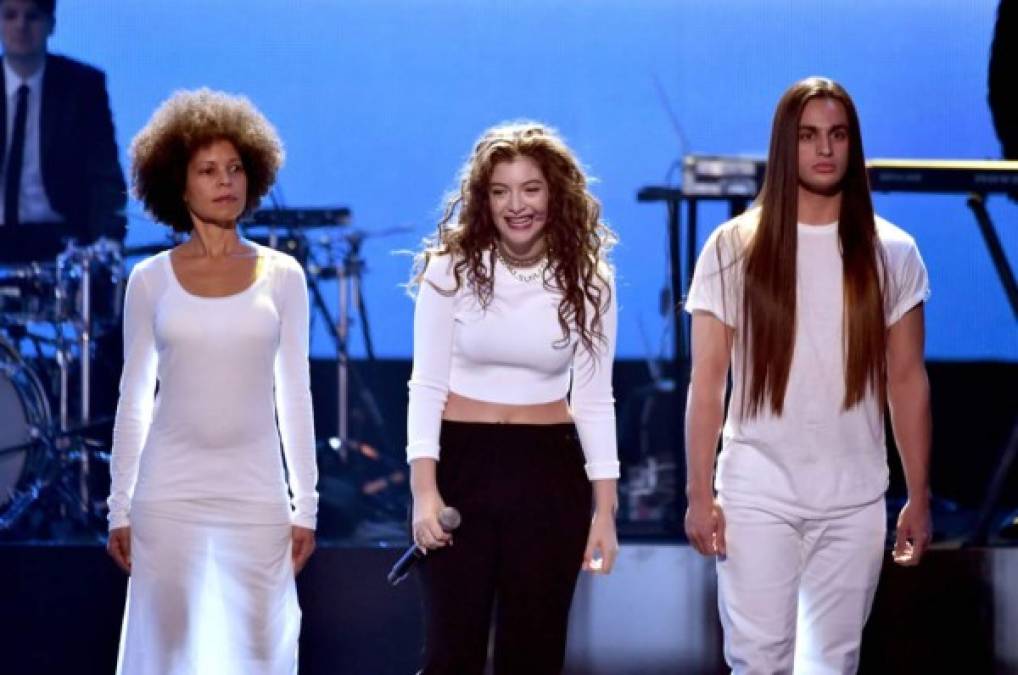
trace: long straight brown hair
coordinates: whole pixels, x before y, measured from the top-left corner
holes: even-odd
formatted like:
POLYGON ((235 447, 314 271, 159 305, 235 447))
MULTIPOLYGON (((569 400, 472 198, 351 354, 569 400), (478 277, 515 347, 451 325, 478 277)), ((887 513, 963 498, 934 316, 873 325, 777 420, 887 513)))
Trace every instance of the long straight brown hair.
POLYGON ((842 200, 838 228, 843 270, 843 346, 845 353, 845 410, 860 402, 869 390, 875 391, 882 404, 886 401, 886 328, 880 274, 883 250, 879 247, 857 111, 846 89, 827 78, 811 77, 793 84, 781 97, 774 116, 765 179, 756 203, 760 208, 759 221, 745 252, 743 299, 743 376, 748 375, 748 401, 743 387, 742 414, 755 417, 767 403, 774 414, 781 416, 794 349, 796 318, 796 264, 798 208, 798 142, 800 118, 806 104, 814 98, 827 98, 841 102, 849 122, 849 155, 846 173, 841 183, 842 200))

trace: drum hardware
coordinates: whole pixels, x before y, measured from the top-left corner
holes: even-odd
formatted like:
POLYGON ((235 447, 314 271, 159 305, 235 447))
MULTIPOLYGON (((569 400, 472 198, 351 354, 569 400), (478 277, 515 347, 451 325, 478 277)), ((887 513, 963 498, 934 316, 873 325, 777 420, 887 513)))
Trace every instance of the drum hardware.
POLYGON ((375 358, 368 314, 362 291, 367 264, 362 255, 362 246, 367 239, 412 231, 411 227, 399 227, 371 232, 349 229, 349 209, 271 209, 256 213, 251 222, 243 224, 245 237, 296 257, 305 269, 312 311, 312 321, 321 318, 334 344, 336 356, 337 408, 337 434, 320 442, 323 502, 327 504, 332 490, 346 507, 357 501, 354 512, 400 518, 405 510, 405 493, 395 494, 407 483, 404 462, 392 463, 388 456, 371 445, 350 437, 351 412, 356 406, 364 415, 382 447, 393 447, 384 418, 371 390, 350 358, 349 342, 351 328, 359 324, 368 360, 375 358), (330 310, 320 282, 336 281, 336 313, 330 310))
POLYGON ((350 396, 351 383, 356 390, 359 401, 385 446, 391 445, 386 426, 372 392, 350 363, 348 344, 350 326, 354 324, 353 312, 357 311, 368 360, 375 360, 366 306, 361 291, 366 262, 361 256, 361 247, 365 239, 412 231, 411 227, 399 227, 373 232, 349 230, 350 210, 344 207, 324 209, 268 209, 256 212, 248 223, 242 223, 244 236, 294 255, 305 268, 312 309, 312 322, 317 315, 322 318, 335 346, 337 366, 337 435, 329 441, 342 443, 349 440, 350 396), (320 281, 337 280, 337 315, 333 317, 320 286, 320 281), (318 231, 320 235, 312 240, 309 231, 318 231))
POLYGON ((0 272, 0 317, 4 325, 25 325, 32 321, 46 321, 52 319, 54 290, 55 281, 53 265, 39 262, 3 268, 0 272))
POLYGON ((406 513, 408 475, 405 463, 382 453, 372 445, 350 439, 342 443, 334 436, 318 443, 320 481, 319 486, 323 515, 319 522, 330 536, 349 536, 356 526, 376 527, 381 523, 402 521, 406 513))
POLYGON ((9 531, 28 509, 38 498, 42 488, 40 482, 36 481, 27 489, 19 493, 11 493, 6 507, 0 517, 0 532, 9 531))
POLYGON ((49 519, 51 525, 59 521, 87 532, 100 533, 102 526, 98 511, 90 500, 89 484, 82 487, 83 480, 81 467, 95 461, 109 463, 111 453, 103 451, 107 446, 106 442, 85 435, 110 423, 111 418, 103 418, 62 431, 51 425, 43 429, 32 429, 32 439, 25 442, 0 448, 0 466, 8 456, 20 460, 21 475, 16 478, 16 485, 6 485, 4 494, 0 495, 0 533, 10 532, 32 508, 55 515, 49 519))
POLYGON ((124 278, 120 245, 101 239, 87 247, 69 243, 53 263, 38 263, 0 270, 0 328, 13 344, 0 337, 0 532, 9 532, 32 511, 46 511, 46 525, 53 528, 71 525, 97 532, 99 525, 91 496, 94 462, 108 460, 105 443, 86 437, 89 432, 110 422, 108 418, 94 419, 92 408, 92 360, 96 336, 119 328, 124 278), (45 387, 36 369, 25 362, 16 346, 26 339, 35 347, 37 367, 56 366, 56 386, 45 387), (78 411, 72 411, 71 376, 76 364, 80 382, 78 411), (56 389, 57 419, 50 410, 50 394, 56 389), (48 326, 53 335, 42 334, 48 326))
MULTIPOLYGON (((109 272, 112 295, 108 309, 111 315, 120 317, 124 279, 122 256, 119 245, 107 240, 100 240, 90 246, 80 247, 71 243, 56 259, 56 301, 59 319, 69 324, 76 338, 79 372, 79 423, 88 425, 91 415, 91 377, 93 333, 102 329, 95 313, 93 292, 97 265, 109 272)), ((60 370, 60 428, 65 431, 70 425, 69 400, 70 396, 68 372, 74 356, 73 347, 60 331, 57 340, 57 363, 60 370)), ((81 469, 87 473, 87 463, 81 469)))
POLYGON ((663 376, 658 365, 648 359, 651 381, 634 389, 622 403, 619 418, 619 430, 622 435, 621 447, 637 448, 631 456, 621 458, 625 467, 623 478, 619 483, 620 503, 620 527, 631 533, 640 532, 652 523, 659 527, 663 525, 666 529, 674 527, 674 514, 678 512, 682 496, 685 468, 676 461, 673 449, 656 446, 655 440, 662 424, 671 422, 671 400, 678 395, 674 379, 663 376))
POLYGON ((337 435, 326 440, 345 465, 363 465, 365 474, 354 482, 360 484, 359 495, 380 515, 399 518, 405 508, 406 467, 402 461, 397 463, 368 444, 350 438, 349 422, 351 409, 350 384, 353 379, 361 406, 371 420, 384 446, 393 447, 379 407, 373 394, 350 363, 349 350, 350 327, 359 319, 365 351, 369 360, 375 359, 368 315, 362 291, 366 262, 360 253, 365 239, 413 231, 408 227, 396 227, 368 233, 358 230, 340 232, 335 240, 325 235, 319 239, 320 249, 327 252, 327 258, 318 266, 313 261, 308 267, 308 277, 316 281, 336 279, 337 283, 338 309, 335 321, 329 321, 330 315, 315 282, 313 294, 318 311, 326 318, 336 344, 337 358, 337 435))
POLYGON ((360 255, 360 247, 363 241, 361 236, 345 236, 347 245, 345 253, 341 259, 336 260, 333 268, 336 272, 338 300, 337 333, 338 337, 337 345, 341 345, 341 349, 337 349, 338 387, 338 438, 341 443, 349 437, 348 429, 349 411, 349 327, 351 322, 350 309, 354 304, 361 313, 365 347, 371 360, 374 356, 361 289, 362 276, 365 268, 364 260, 360 255))
POLYGON ((395 227, 373 232, 354 230, 340 232, 334 237, 327 234, 319 238, 317 249, 326 252, 326 258, 320 262, 315 259, 312 251, 307 268, 314 306, 326 320, 336 345, 337 363, 337 436, 329 442, 337 441, 342 449, 343 443, 352 442, 349 437, 350 399, 350 383, 352 378, 357 378, 356 384, 361 404, 378 430, 385 446, 392 446, 379 407, 370 390, 359 378, 349 359, 349 327, 359 319, 363 341, 368 360, 375 360, 368 315, 362 292, 363 275, 367 268, 366 262, 361 255, 361 247, 366 239, 393 235, 412 231, 411 227, 395 227), (319 289, 317 281, 337 280, 337 317, 333 320, 319 289))

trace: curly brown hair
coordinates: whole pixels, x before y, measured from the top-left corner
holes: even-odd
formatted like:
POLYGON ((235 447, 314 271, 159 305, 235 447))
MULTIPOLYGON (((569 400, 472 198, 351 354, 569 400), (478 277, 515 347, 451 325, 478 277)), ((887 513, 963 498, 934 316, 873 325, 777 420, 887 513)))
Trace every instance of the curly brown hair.
POLYGON ((273 184, 284 157, 282 143, 274 127, 253 105, 247 98, 203 88, 192 91, 178 91, 160 105, 144 128, 133 138, 130 151, 134 192, 154 219, 169 225, 177 232, 191 232, 193 225, 189 212, 183 200, 188 162, 196 151, 220 139, 231 142, 240 156, 247 176, 247 192, 243 217, 253 212, 273 184))
POLYGON ((456 261, 453 270, 456 286, 452 289, 435 289, 443 294, 452 295, 466 282, 485 308, 492 302, 494 288, 494 267, 498 234, 489 206, 489 184, 496 164, 527 156, 538 164, 549 186, 549 217, 543 234, 549 263, 544 270, 544 287, 563 294, 558 306, 558 320, 564 336, 555 346, 568 345, 573 325, 586 349, 595 350, 595 343, 604 343, 603 318, 612 299, 608 253, 618 238, 601 219, 600 202, 588 191, 588 180, 579 162, 557 131, 548 126, 533 121, 521 121, 495 125, 482 134, 461 171, 459 190, 448 197, 435 234, 425 240, 423 250, 416 256, 411 287, 419 285, 430 258, 437 255, 450 255, 456 261))

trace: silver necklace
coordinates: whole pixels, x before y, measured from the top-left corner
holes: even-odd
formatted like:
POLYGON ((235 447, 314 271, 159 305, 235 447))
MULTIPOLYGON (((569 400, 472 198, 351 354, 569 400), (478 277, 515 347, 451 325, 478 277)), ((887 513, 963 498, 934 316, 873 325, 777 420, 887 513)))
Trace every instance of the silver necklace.
POLYGON ((528 283, 542 277, 547 265, 547 259, 543 254, 535 258, 534 262, 537 266, 524 272, 517 268, 498 247, 495 248, 496 254, 498 259, 510 274, 514 278, 522 283, 528 283))

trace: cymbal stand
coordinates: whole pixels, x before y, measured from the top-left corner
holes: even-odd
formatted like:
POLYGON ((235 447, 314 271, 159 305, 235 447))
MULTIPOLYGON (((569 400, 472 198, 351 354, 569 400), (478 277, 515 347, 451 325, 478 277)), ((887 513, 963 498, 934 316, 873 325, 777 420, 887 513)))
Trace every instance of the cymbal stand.
MULTIPOLYGON (((89 423, 91 416, 91 364, 92 358, 91 341, 92 319, 91 276, 92 253, 86 249, 82 256, 81 263, 80 293, 81 293, 79 321, 80 385, 80 424, 86 427, 89 423)), ((91 502, 89 486, 90 470, 90 452, 85 448, 80 448, 79 492, 83 508, 87 511, 91 502)))
MULTIPOLYGON (((57 270, 58 306, 66 308, 64 320, 77 334, 80 398, 78 425, 86 429, 91 421, 92 322, 92 266, 97 256, 94 247, 79 247, 69 244, 66 250, 58 257, 57 270), (77 266, 78 297, 67 297, 69 289, 74 289, 74 284, 68 283, 75 274, 74 264, 76 260, 77 266)), ((60 370, 60 431, 67 432, 70 427, 69 392, 69 379, 70 363, 73 359, 72 351, 65 341, 64 330, 59 330, 58 363, 60 370)), ((78 479, 78 491, 81 507, 87 517, 91 502, 90 487, 90 453, 87 448, 81 446, 76 454, 79 466, 78 479)), ((80 446, 84 439, 79 439, 80 446)))
POLYGON ((324 235, 314 247, 327 252, 327 258, 319 264, 310 254, 307 279, 313 307, 323 319, 335 344, 337 365, 337 436, 328 443, 345 462, 351 440, 348 435, 351 405, 351 386, 370 421, 377 430, 383 446, 391 447, 391 440, 379 407, 362 376, 351 362, 349 354, 349 329, 353 322, 353 311, 359 314, 366 351, 369 359, 374 359, 374 355, 365 305, 362 294, 362 276, 367 266, 359 251, 366 234, 357 230, 337 236, 324 235), (337 280, 337 315, 333 319, 318 283, 334 275, 337 280))
POLYGON ((64 334, 62 325, 56 322, 55 353, 55 358, 59 372, 58 415, 58 426, 60 431, 66 431, 70 425, 70 413, 69 409, 70 387, 69 376, 73 355, 71 345, 64 334))
MULTIPOLYGON (((58 476, 63 473, 64 462, 73 443, 73 436, 69 434, 71 427, 69 398, 70 400, 70 386, 69 377, 74 357, 73 344, 64 333, 64 325, 57 323, 56 350, 56 359, 59 371, 59 412, 57 440, 48 444, 47 453, 55 459, 60 469, 54 474, 58 476)), ((83 452, 79 456, 80 467, 78 484, 81 500, 60 498, 60 514, 62 518, 68 515, 66 508, 69 504, 77 517, 88 518, 87 483, 85 477, 88 466, 87 453, 83 452)), ((41 487, 48 488, 52 480, 47 480, 41 487)), ((63 497, 70 496, 63 493, 63 497)))
POLYGON ((349 315, 349 299, 351 290, 357 283, 357 277, 350 278, 351 270, 344 259, 336 262, 335 268, 337 280, 338 310, 337 315, 337 332, 341 348, 337 352, 337 435, 341 442, 349 438, 348 429, 349 412, 348 389, 349 365, 349 344, 348 337, 350 320, 349 315))
POLYGON ((348 440, 349 414, 349 333, 351 306, 363 307, 361 296, 361 278, 364 268, 364 261, 359 254, 363 238, 359 232, 353 232, 345 237, 347 248, 342 258, 335 261, 338 301, 337 332, 341 349, 337 351, 338 421, 338 438, 342 441, 348 440))

